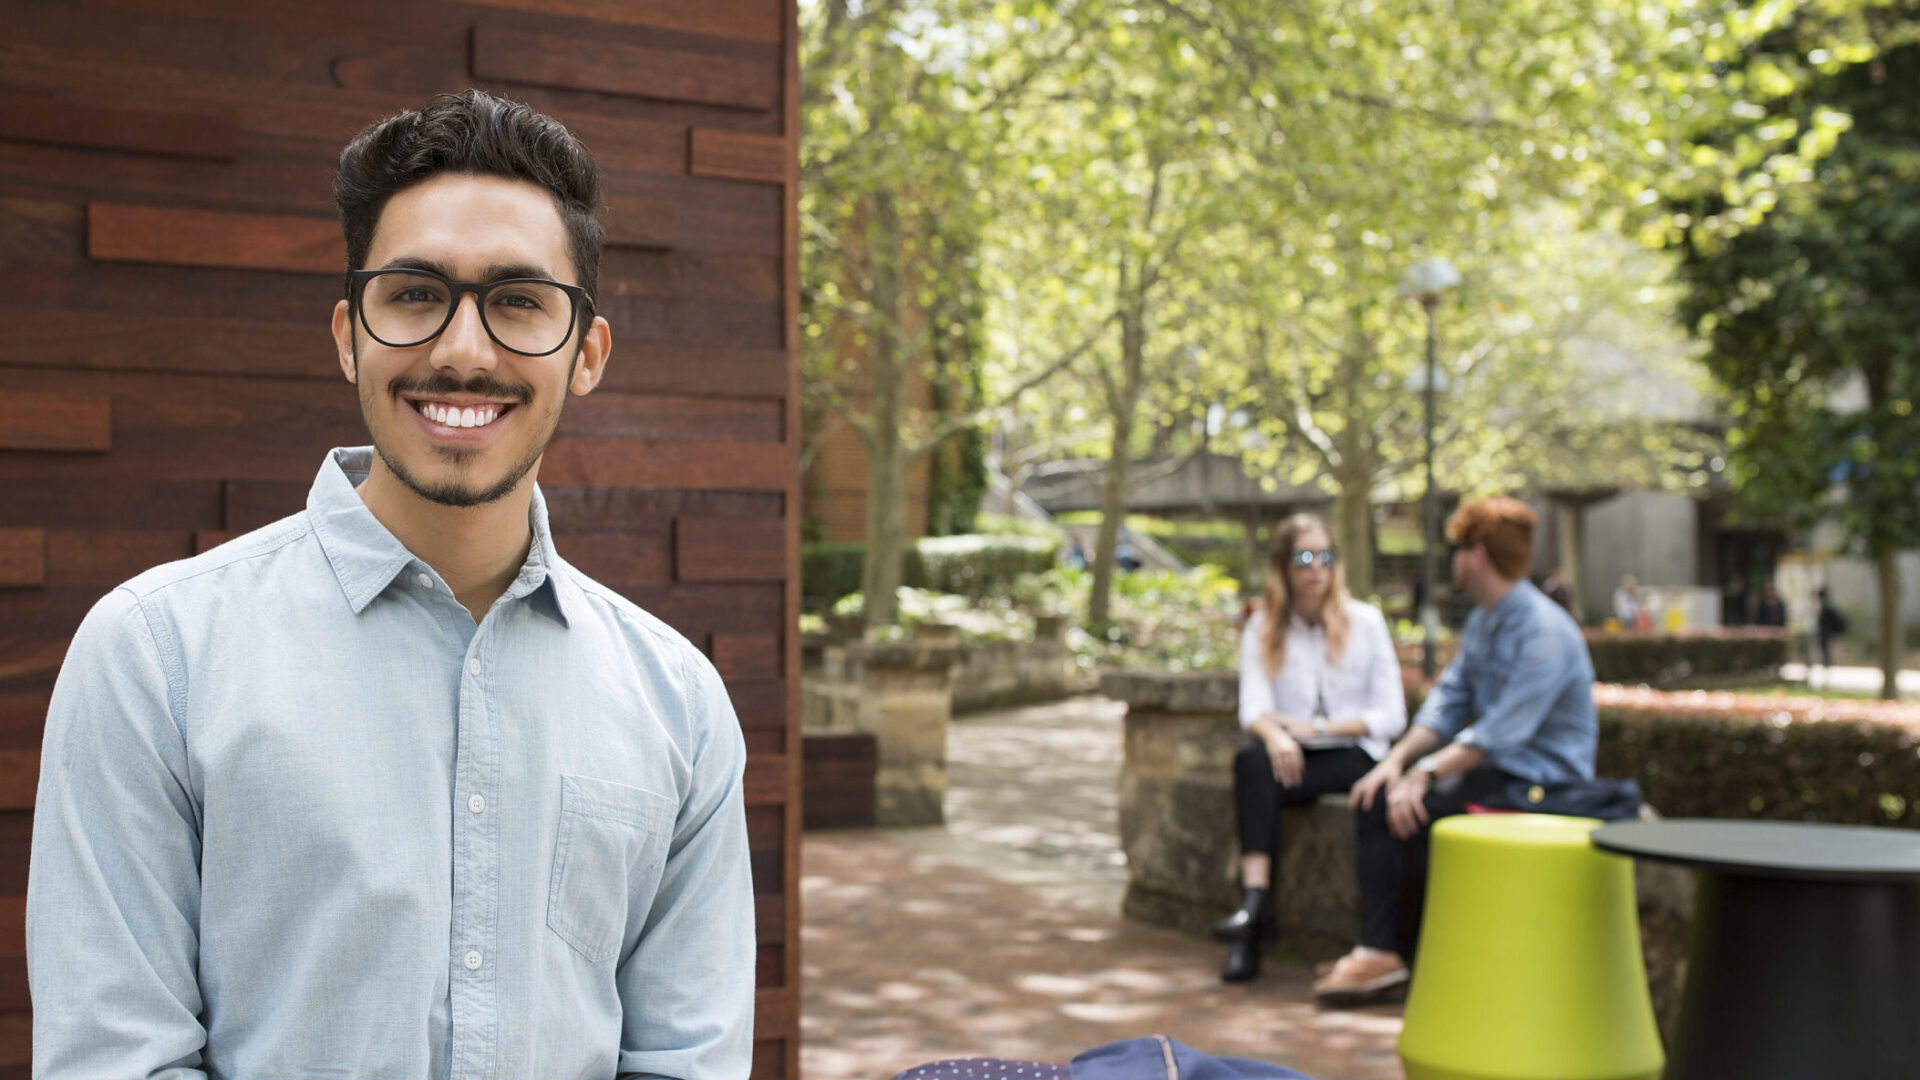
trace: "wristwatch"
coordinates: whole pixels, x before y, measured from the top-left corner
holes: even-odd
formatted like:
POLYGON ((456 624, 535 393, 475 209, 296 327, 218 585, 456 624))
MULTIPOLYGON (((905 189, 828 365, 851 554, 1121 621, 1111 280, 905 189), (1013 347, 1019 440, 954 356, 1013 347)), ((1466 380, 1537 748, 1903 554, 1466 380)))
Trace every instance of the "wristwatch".
POLYGON ((1318 715, 1312 718, 1311 723, 1313 734, 1318 736, 1327 734, 1328 722, 1327 717, 1318 715))
POLYGON ((1413 771, 1428 775, 1429 779, 1437 778, 1437 761, 1434 755, 1428 755, 1418 760, 1413 767, 1413 771))

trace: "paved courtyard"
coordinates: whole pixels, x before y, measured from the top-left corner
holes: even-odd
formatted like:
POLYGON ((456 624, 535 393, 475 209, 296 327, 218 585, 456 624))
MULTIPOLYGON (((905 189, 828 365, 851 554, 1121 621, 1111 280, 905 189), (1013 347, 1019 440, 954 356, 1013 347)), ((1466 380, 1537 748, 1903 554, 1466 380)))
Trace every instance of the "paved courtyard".
POLYGON ((1064 1062, 1088 1047, 1123 1038, 1162 1032, 1216 1055, 1253 1057, 1288 1065, 1321 1080, 1398 1080, 1402 1074, 1393 1050, 1400 1028, 1399 1007, 1324 1013, 1312 1005, 1305 968, 1273 967, 1253 985, 1227 986, 1216 979, 1224 947, 1118 917, 1126 870, 1115 833, 1122 707, 1097 697, 960 719, 951 727, 946 829, 808 832, 803 840, 803 1073, 807 1080, 885 1080, 905 1068, 943 1058, 977 1056, 1064 1062))

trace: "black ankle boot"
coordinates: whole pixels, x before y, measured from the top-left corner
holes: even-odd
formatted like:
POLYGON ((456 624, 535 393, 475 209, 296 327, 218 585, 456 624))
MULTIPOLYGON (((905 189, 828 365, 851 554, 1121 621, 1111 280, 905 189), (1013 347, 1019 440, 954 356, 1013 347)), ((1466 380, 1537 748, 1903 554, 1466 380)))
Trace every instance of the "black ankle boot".
POLYGON ((1261 946, 1259 935, 1255 935, 1245 940, 1237 941, 1232 945, 1221 972, 1221 979, 1225 982, 1241 982, 1253 980, 1259 976, 1261 959, 1261 946))
POLYGON ((1217 939, 1233 941, 1245 941, 1263 932, 1273 915, 1268 900, 1268 890, 1264 888, 1247 888, 1244 892, 1241 908, 1213 925, 1213 934, 1217 939))

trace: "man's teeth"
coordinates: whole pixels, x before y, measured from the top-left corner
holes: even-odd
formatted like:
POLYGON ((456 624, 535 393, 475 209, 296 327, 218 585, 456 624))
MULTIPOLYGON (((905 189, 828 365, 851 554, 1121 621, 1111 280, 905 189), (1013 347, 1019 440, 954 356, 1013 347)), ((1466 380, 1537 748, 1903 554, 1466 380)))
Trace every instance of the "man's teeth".
POLYGON ((457 407, 431 402, 420 402, 415 406, 421 414, 432 421, 448 427, 463 428, 483 427, 493 422, 503 411, 500 405, 491 403, 468 407, 457 407))

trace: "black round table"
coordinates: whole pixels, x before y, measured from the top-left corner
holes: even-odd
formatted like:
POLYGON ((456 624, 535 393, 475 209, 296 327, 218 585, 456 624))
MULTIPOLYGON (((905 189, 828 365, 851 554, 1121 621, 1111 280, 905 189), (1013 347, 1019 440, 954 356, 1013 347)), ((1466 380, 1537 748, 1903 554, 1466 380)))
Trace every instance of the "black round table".
POLYGON ((1596 847, 1617 854, 1691 866, 1698 879, 1685 991, 1664 1080, 1763 1078, 1767 1080, 1910 1080, 1920 1076, 1920 832, 1902 829, 1752 821, 1672 819, 1605 825, 1591 835, 1596 847))

